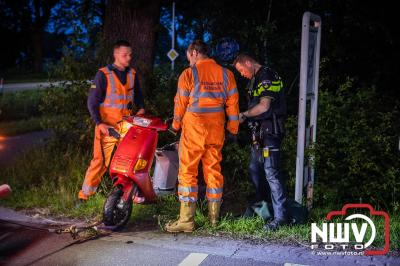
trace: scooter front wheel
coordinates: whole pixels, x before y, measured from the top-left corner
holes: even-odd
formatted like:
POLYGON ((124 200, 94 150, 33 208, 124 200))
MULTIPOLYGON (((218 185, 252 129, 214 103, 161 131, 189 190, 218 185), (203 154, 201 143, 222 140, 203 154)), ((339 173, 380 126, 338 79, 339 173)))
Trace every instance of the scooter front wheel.
POLYGON ((132 206, 133 204, 132 197, 129 197, 127 201, 124 201, 122 197, 124 192, 120 186, 116 186, 108 196, 104 205, 103 216, 103 221, 106 226, 114 226, 116 230, 121 229, 128 222, 132 212, 132 206))

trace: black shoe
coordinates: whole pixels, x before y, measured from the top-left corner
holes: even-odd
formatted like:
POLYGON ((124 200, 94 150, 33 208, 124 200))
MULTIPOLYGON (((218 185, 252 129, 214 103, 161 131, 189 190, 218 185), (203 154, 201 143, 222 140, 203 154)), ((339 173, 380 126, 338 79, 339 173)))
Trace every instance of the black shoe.
POLYGON ((286 225, 289 223, 285 220, 275 220, 275 219, 265 225, 263 226, 265 227, 263 227, 265 231, 274 231, 278 230, 280 226, 285 225, 286 225))

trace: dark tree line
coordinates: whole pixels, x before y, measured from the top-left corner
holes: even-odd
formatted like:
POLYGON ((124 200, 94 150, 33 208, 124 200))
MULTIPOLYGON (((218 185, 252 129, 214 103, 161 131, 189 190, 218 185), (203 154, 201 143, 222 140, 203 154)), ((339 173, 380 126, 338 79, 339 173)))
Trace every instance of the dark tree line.
MULTIPOLYGON (((179 37, 187 43, 189 39, 204 38, 213 46, 223 37, 232 37, 240 43, 241 50, 249 52, 279 71, 288 85, 297 84, 300 52, 301 16, 307 10, 322 16, 322 37, 321 64, 325 85, 334 89, 349 77, 355 79, 356 84, 363 86, 377 85, 388 95, 395 95, 395 85, 400 80, 396 70, 397 63, 400 59, 399 42, 399 28, 396 22, 396 8, 390 2, 380 3, 370 0, 363 1, 359 0, 294 0, 251 0, 243 2, 206 0, 202 1, 176 0, 176 8, 179 37)), ((86 25, 86 31, 92 31, 88 25, 98 22, 102 33, 101 46, 107 47, 117 39, 127 39, 133 44, 135 57, 134 64, 137 68, 145 72, 151 71, 156 54, 168 62, 164 53, 170 48, 160 47, 159 43, 168 43, 168 32, 160 20, 160 9, 169 12, 173 1, 117 0, 53 0, 47 1, 33 0, 0 0, 0 31, 3 41, 1 45, 0 69, 4 70, 15 65, 22 53, 28 60, 31 69, 40 70, 43 62, 43 51, 46 44, 44 38, 49 21, 59 29, 54 34, 62 34, 61 28, 67 31, 69 25, 81 26, 86 25), (72 19, 80 22, 71 23, 72 19)), ((86 41, 90 43, 98 42, 94 34, 89 34, 86 41)), ((177 62, 185 62, 183 53, 177 62)))
MULTIPOLYGON (((32 54, 33 68, 36 71, 42 71, 43 55, 43 41, 45 32, 45 28, 50 18, 52 8, 60 1, 58 0, 36 0, 32 1, 26 0, 20 0, 16 1, 10 0, 1 0, 0 5, 1 23, 4 41, 11 47, 16 43, 12 43, 16 39, 6 39, 4 35, 9 34, 18 38, 20 42, 27 40, 28 42, 24 41, 25 47, 18 46, 21 50, 23 49, 32 54)), ((1 48, 10 48, 3 44, 1 48)), ((3 53, 8 51, 2 49, 3 53)))

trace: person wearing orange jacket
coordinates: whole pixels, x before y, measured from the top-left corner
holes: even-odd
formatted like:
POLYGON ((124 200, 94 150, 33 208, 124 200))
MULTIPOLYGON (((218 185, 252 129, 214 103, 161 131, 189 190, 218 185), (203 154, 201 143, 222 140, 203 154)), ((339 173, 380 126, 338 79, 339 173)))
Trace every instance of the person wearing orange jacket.
POLYGON ((112 151, 126 133, 128 129, 127 125, 122 120, 123 116, 130 115, 134 103, 139 109, 137 115, 145 113, 143 100, 136 72, 130 65, 132 54, 132 49, 130 43, 124 40, 119 40, 113 46, 113 51, 114 63, 99 69, 97 73, 89 94, 87 103, 89 111, 94 122, 96 122, 93 154, 93 158, 86 172, 82 187, 78 195, 80 202, 85 201, 95 193, 110 162, 112 151), (114 129, 122 136, 119 140, 110 135, 110 129, 114 129))
POLYGON ((199 162, 202 161, 205 182, 207 186, 206 195, 208 202, 208 215, 211 225, 215 226, 219 217, 224 181, 220 164, 222 157, 221 150, 223 146, 225 137, 225 122, 227 131, 227 137, 232 138, 237 135, 239 124, 238 92, 233 73, 229 70, 219 65, 212 59, 207 56, 207 46, 203 41, 195 40, 189 46, 186 52, 190 67, 184 70, 179 77, 177 93, 175 97, 174 116, 171 129, 176 132, 182 129, 179 147, 179 171, 178 178, 179 182, 178 193, 181 204, 180 209, 180 216, 178 220, 169 222, 166 226, 167 232, 192 232, 194 228, 194 218, 198 193, 197 175, 199 162))

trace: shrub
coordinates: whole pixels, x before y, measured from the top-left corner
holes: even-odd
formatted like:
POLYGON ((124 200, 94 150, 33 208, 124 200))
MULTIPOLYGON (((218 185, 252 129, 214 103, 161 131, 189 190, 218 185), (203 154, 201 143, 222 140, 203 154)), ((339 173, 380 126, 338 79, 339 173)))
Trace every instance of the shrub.
POLYGON ((318 175, 318 197, 330 201, 339 200, 343 202, 356 201, 368 202, 389 209, 390 204, 394 204, 397 199, 397 190, 400 186, 400 158, 398 148, 398 144, 400 128, 399 119, 399 101, 393 106, 387 106, 388 100, 381 96, 374 87, 357 89, 352 86, 351 79, 334 93, 330 92, 322 92, 320 96, 320 108, 318 120, 318 131, 319 139, 316 150, 318 175), (336 195, 331 199, 325 191, 332 191, 333 187, 336 195))
POLYGON ((0 94, 0 121, 8 121, 21 119, 25 119, 31 117, 40 115, 40 111, 39 106, 41 102, 41 99, 46 92, 43 90, 31 90, 26 91, 21 91, 17 92, 0 94))
MULTIPOLYGON (((318 206, 323 206, 327 204, 331 206, 343 205, 343 203, 358 202, 370 203, 388 210, 394 208, 399 201, 397 196, 400 185, 400 158, 398 148, 400 125, 398 121, 399 113, 399 102, 389 105, 389 101, 377 93, 376 88, 354 88, 352 81, 349 80, 335 91, 322 90, 319 94, 319 103, 317 129, 317 141, 314 151, 308 151, 308 155, 315 154, 316 182, 314 192, 314 203, 318 206)), ((289 176, 289 189, 294 189, 297 131, 297 117, 293 116, 288 118, 287 125, 288 132, 283 147, 286 161, 285 169, 289 176)))
POLYGON ((74 81, 72 82, 65 82, 59 87, 54 87, 46 92, 43 97, 40 109, 43 114, 42 125, 45 129, 50 129, 55 133, 56 141, 67 145, 71 143, 82 148, 89 148, 92 143, 94 123, 91 121, 86 102, 87 100, 87 95, 90 85, 85 81, 74 81))

